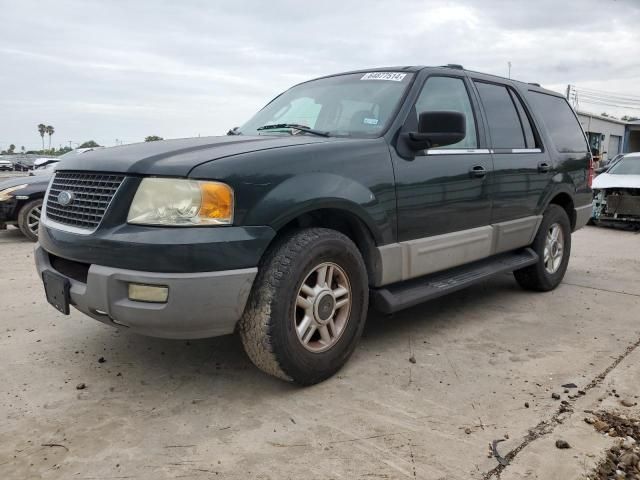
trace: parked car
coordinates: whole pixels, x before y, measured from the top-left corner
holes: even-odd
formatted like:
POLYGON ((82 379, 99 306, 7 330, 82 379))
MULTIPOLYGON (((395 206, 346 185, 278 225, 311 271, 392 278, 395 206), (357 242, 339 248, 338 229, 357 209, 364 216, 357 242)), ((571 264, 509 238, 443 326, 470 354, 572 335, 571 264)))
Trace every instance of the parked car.
POLYGON ((343 73, 301 83, 275 98, 244 125, 230 131, 231 136, 160 141, 107 148, 60 164, 47 194, 35 257, 49 303, 67 315, 71 306, 108 325, 151 336, 174 338, 200 338, 239 332, 249 358, 263 371, 298 384, 314 384, 334 374, 349 359, 363 330, 369 304, 388 314, 484 280, 495 274, 513 271, 517 282, 526 289, 548 291, 560 284, 569 263, 572 232, 586 224, 591 214, 592 161, 586 138, 573 110, 562 96, 539 86, 450 67, 407 67, 343 73))
POLYGON ((27 238, 33 241, 37 240, 42 203, 52 172, 43 175, 15 178, 0 182, 0 230, 6 229, 8 225, 16 225, 27 238))
POLYGON ((26 159, 22 159, 17 161, 14 163, 14 170, 17 171, 21 171, 23 172, 33 170, 33 163, 30 161, 26 159))
POLYGON ((640 226, 640 153, 630 153, 625 155, 605 171, 596 177, 593 183, 594 196, 593 207, 593 221, 597 224, 615 224, 626 223, 640 226))
POLYGON ((14 169, 13 163, 12 162, 8 160, 4 160, 0 159, 0 171, 13 171, 14 169))
POLYGON ((50 158, 37 162, 37 168, 30 170, 28 177, 22 177, 0 182, 0 229, 6 229, 7 225, 16 225, 29 240, 37 241, 42 204, 47 187, 56 168, 61 161, 75 157, 92 149, 77 149, 55 158, 50 158))

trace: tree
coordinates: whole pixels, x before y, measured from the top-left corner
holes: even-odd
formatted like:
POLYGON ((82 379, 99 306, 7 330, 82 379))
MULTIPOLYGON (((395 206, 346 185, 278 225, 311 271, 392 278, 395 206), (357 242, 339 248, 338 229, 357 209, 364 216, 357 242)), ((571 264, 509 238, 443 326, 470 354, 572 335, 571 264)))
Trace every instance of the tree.
POLYGON ((49 138, 49 150, 51 150, 51 137, 55 132, 54 127, 50 125, 49 125, 45 127, 46 129, 46 133, 48 134, 49 138))
POLYGON ((96 142, 93 140, 89 140, 91 141, 87 141, 81 144, 78 148, 93 148, 100 147, 100 145, 96 142))
POLYGON ((46 132, 46 128, 48 128, 43 124, 39 124, 37 127, 39 133, 42 139, 42 150, 44 150, 44 136, 46 132))
POLYGON ((640 120, 640 117, 628 116, 626 115, 622 117, 621 120, 630 122, 633 121, 640 120))
POLYGON ((14 144, 10 144, 9 148, 7 153, 12 154, 14 153, 16 146, 14 144))
POLYGON ((159 141, 164 140, 163 137, 158 136, 154 135, 149 136, 145 137, 145 142, 159 141))

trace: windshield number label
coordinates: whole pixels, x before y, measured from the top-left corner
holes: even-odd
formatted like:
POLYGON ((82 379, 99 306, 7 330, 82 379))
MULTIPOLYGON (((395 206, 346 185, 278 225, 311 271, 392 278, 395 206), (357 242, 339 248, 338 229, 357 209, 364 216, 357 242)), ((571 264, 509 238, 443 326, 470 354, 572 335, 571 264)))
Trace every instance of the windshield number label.
POLYGON ((406 77, 406 73, 392 72, 371 72, 364 74, 361 78, 361 80, 376 80, 395 81, 400 82, 406 77))

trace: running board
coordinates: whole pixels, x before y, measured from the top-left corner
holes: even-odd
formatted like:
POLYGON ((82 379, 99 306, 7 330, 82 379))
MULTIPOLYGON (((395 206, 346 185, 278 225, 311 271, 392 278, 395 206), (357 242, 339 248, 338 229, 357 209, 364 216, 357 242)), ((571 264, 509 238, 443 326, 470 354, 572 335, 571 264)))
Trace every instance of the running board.
POLYGON ((511 272, 535 264, 538 260, 538 256, 530 247, 516 251, 500 254, 462 266, 384 287, 371 289, 372 304, 375 308, 383 313, 390 314, 467 287, 501 273, 511 272))

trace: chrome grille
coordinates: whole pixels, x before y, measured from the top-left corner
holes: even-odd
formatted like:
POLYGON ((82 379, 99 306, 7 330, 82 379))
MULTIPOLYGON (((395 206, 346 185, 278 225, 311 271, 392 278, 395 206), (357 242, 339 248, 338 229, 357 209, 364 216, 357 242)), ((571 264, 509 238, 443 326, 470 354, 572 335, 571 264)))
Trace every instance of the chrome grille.
POLYGON ((52 221, 62 224, 93 231, 100 223, 112 199, 125 177, 124 175, 87 173, 75 172, 57 172, 50 188, 46 205, 46 217, 52 221), (60 204, 57 197, 63 190, 73 194, 73 200, 67 205, 60 204))

